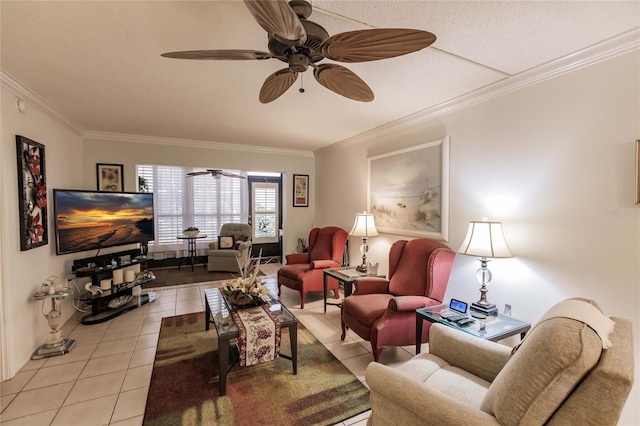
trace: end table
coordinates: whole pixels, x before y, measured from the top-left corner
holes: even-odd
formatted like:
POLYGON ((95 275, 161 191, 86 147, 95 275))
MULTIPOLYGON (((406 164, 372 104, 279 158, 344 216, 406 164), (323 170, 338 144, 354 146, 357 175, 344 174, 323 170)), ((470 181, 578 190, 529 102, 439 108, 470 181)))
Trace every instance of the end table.
POLYGON ((467 326, 460 326, 453 322, 442 318, 441 314, 449 309, 447 304, 441 304, 429 307, 416 309, 416 354, 420 353, 421 349, 421 340, 424 319, 432 323, 439 323, 459 330, 483 339, 495 342, 519 334, 522 340, 527 332, 531 327, 531 324, 511 317, 503 314, 488 315, 483 319, 475 319, 475 322, 467 326))

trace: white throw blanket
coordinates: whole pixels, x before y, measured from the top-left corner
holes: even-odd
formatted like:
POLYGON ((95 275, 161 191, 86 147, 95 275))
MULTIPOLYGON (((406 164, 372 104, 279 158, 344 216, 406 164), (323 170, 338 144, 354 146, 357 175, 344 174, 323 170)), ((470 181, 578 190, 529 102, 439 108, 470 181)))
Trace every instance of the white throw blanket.
POLYGON ((612 346, 609 336, 614 330, 615 322, 606 316, 597 308, 591 304, 582 300, 570 299, 561 302, 555 305, 546 312, 536 325, 541 323, 549 319, 554 318, 561 317, 573 319, 584 323, 594 330, 602 340, 602 346, 604 350, 612 346))

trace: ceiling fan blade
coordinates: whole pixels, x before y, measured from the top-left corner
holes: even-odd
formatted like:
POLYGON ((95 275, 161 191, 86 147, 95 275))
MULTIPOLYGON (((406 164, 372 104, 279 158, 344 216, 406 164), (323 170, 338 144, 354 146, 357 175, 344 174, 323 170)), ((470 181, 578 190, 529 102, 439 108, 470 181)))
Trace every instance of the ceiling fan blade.
POLYGON ((325 58, 337 61, 349 63, 371 61, 394 57, 414 52, 431 45, 436 39, 435 35, 426 31, 410 29, 367 29, 340 33, 327 38, 321 45, 321 52, 325 58))
POLYGON ((365 102, 369 102, 374 99, 374 95, 372 91, 366 83, 354 73, 345 67, 335 64, 323 64, 318 66, 314 70, 314 76, 321 85, 338 94, 357 101, 365 102))
POLYGON ((251 50, 196 50, 194 51, 183 51, 163 53, 161 56, 169 58, 182 59, 207 60, 262 60, 274 58, 279 58, 267 52, 251 50))
POLYGON ((304 44, 307 37, 305 30, 296 14, 285 0, 245 0, 245 4, 254 18, 263 29, 283 42, 288 45, 304 44))
POLYGON ((235 178, 247 179, 243 176, 236 174, 225 172, 220 172, 219 174, 223 176, 235 178))
POLYGON ((268 103, 273 101, 279 97, 288 90, 291 85, 296 81, 298 74, 288 69, 281 69, 270 75, 265 81, 260 91, 259 99, 261 103, 268 103))
POLYGON ((187 173, 187 177, 203 175, 205 175, 209 174, 209 171, 200 171, 196 172, 193 172, 187 173))

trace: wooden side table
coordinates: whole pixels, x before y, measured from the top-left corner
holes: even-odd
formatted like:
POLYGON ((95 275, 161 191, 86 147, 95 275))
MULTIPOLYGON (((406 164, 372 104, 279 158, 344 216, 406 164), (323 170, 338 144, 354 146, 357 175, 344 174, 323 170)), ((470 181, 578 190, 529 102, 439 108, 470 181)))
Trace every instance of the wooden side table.
POLYGON ((442 324, 483 339, 495 342, 519 334, 522 340, 527 332, 531 327, 531 324, 503 314, 487 315, 485 319, 475 319, 475 322, 466 326, 460 326, 453 322, 440 317, 442 313, 448 310, 448 305, 442 304, 433 306, 416 310, 416 354, 420 353, 421 349, 421 341, 423 325, 424 320, 434 323, 442 324))

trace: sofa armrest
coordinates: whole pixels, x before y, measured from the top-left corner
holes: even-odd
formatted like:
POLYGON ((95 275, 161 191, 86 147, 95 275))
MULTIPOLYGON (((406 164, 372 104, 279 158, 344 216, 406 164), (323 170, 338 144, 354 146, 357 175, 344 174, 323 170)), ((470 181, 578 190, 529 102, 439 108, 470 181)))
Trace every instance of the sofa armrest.
POLYGON ((443 393, 400 372, 377 362, 371 362, 366 369, 366 382, 370 389, 370 399, 372 411, 368 425, 381 426, 392 424, 422 424, 445 425, 499 425, 494 417, 484 412, 464 404, 443 393))
POLYGON ((316 260, 310 263, 311 267, 311 269, 320 269, 337 268, 341 266, 340 264, 332 260, 316 260))
POLYGON ((435 324, 430 328, 429 343, 429 353, 439 357, 446 361, 451 365, 460 368, 486 380, 492 382, 511 357, 511 348, 501 344, 481 339, 456 329, 440 324, 435 324))
POLYGON ((210 242, 209 245, 209 249, 212 250, 218 250, 218 243, 217 241, 215 242, 210 242))
POLYGON ((247 250, 252 246, 252 242, 250 241, 246 241, 241 243, 238 245, 237 251, 242 252, 247 250))
POLYGON ((300 264, 309 263, 309 254, 307 253, 296 253, 292 254, 286 255, 286 264, 300 264))
POLYGON ((358 278, 353 281, 354 287, 355 288, 352 294, 358 295, 363 294, 387 294, 388 292, 389 280, 385 278, 379 277, 364 277, 362 278, 358 278))

